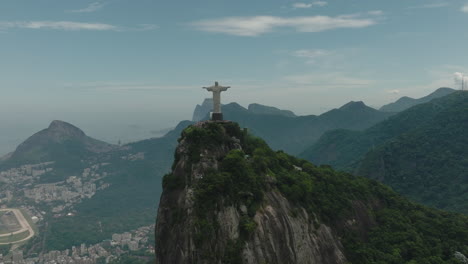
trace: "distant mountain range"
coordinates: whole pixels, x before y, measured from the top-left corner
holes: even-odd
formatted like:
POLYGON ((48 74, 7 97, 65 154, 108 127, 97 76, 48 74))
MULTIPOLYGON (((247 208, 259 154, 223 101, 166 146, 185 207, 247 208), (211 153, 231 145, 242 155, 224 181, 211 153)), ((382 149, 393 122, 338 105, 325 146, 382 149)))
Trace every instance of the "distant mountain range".
MULTIPOLYGON (((256 114, 273 115, 285 116, 290 117, 294 117, 296 116, 292 111, 286 110, 282 110, 275 107, 258 104, 255 103, 248 106, 248 110, 252 113, 256 114)), ((213 108, 213 98, 205 98, 201 105, 196 105, 193 114, 192 121, 196 122, 199 121, 208 119, 208 117, 213 108)))
MULTIPOLYGON (((325 132, 332 129, 343 128, 355 130, 361 130, 369 127, 385 119, 394 114, 380 111, 367 106, 362 102, 349 102, 340 108, 335 109, 318 116, 313 115, 305 116, 295 116, 292 112, 278 109, 273 107, 262 106, 257 104, 251 105, 247 109, 236 103, 225 104, 222 109, 225 119, 237 122, 243 127, 247 127, 252 133, 264 139, 274 149, 283 150, 291 154, 299 154, 308 146, 312 144, 325 132)), ((204 119, 208 119, 208 114, 204 119)))
POLYGON ((442 97, 452 93, 456 91, 455 89, 443 87, 438 89, 432 93, 428 95, 418 99, 414 99, 409 97, 402 97, 396 101, 396 102, 385 105, 380 108, 381 111, 390 112, 400 112, 405 110, 413 106, 431 101, 433 99, 442 97))
MULTIPOLYGON (((33 135, 18 147, 11 157, 0 163, 0 168, 8 168, 54 160, 53 170, 42 175, 35 181, 39 183, 59 184, 74 175, 80 175, 88 168, 101 164, 109 164, 102 168, 100 174, 106 174, 97 187, 109 185, 91 197, 71 206, 68 210, 74 212, 75 217, 51 217, 47 219, 47 230, 42 230, 45 226, 40 226, 42 234, 48 234, 44 245, 49 249, 64 249, 83 242, 92 243, 107 238, 113 233, 121 232, 152 223, 156 213, 155 207, 158 203, 161 192, 161 177, 170 170, 174 151, 181 131, 193 122, 187 121, 180 122, 176 128, 162 137, 145 140, 121 146, 113 145, 87 137, 84 132, 72 125, 61 121, 53 121, 48 128, 33 135), (101 231, 96 224, 97 219, 107 227, 101 231)), ((276 146, 288 146, 287 142, 293 138, 296 143, 292 145, 299 151, 302 145, 296 136, 314 140, 329 127, 340 127, 340 123, 353 128, 367 126, 390 115, 365 106, 361 103, 352 103, 341 109, 335 109, 321 116, 295 117, 292 112, 254 104, 248 110, 234 103, 224 106, 223 110, 227 119, 243 120, 243 124, 255 133, 272 134, 269 140, 282 142, 276 146), (363 122, 359 124, 352 124, 352 118, 363 122), (311 138, 307 133, 313 133, 311 138), (307 124, 310 119, 312 124, 307 124), (288 133, 298 133, 293 135, 288 133)), ((22 190, 15 198, 22 200, 22 190)), ((44 207, 41 209, 50 213, 51 208, 44 207)))
POLYGON ((317 143, 304 152, 301 156, 317 164, 329 164, 340 169, 345 169, 360 175, 379 180, 389 185, 399 192, 419 202, 444 209, 468 213, 468 152, 468 93, 459 91, 441 98, 434 99, 428 103, 420 104, 400 113, 361 132, 344 130, 336 130, 325 133, 317 143))
MULTIPOLYGON (((29 188, 39 183, 62 184, 72 176, 82 177, 83 172, 93 166, 102 167, 98 173, 107 175, 97 182, 97 187, 104 186, 93 196, 71 206, 68 210, 75 213, 73 217, 52 217, 51 209, 44 204, 40 205, 41 210, 47 211, 45 222, 40 222, 40 234, 48 234, 45 241, 37 241, 49 249, 62 249, 82 243, 93 243, 109 237, 113 233, 123 232, 143 225, 152 224, 156 213, 155 207, 159 201, 162 190, 161 183, 162 176, 169 171, 174 158, 173 154, 181 131, 193 122, 183 121, 175 128, 162 137, 144 140, 121 146, 112 145, 89 137, 79 128, 62 121, 53 121, 49 127, 35 134, 20 145, 14 152, 0 160, 0 171, 28 164, 54 161, 54 170, 41 175, 32 182, 27 182, 16 185, 0 185, 0 193, 11 186, 18 188, 29 188), (101 221, 102 227, 96 225, 96 221, 101 221)), ((376 148, 387 140, 431 120, 442 107, 437 104, 421 105, 424 114, 407 111, 398 114, 400 122, 393 124, 394 113, 379 111, 367 106, 362 102, 350 102, 340 107, 318 116, 296 116, 291 111, 255 104, 250 105, 247 109, 234 102, 223 106, 224 118, 238 122, 257 136, 263 137, 274 149, 296 154, 300 153, 319 139, 320 153, 315 156, 327 161, 334 155, 336 163, 342 163, 341 169, 357 163, 356 158, 363 157, 374 144, 376 148), (325 133, 336 128, 353 130, 343 130, 325 133), (354 144, 356 138, 365 144, 354 144)), ((351 167, 365 174, 369 172, 365 168, 374 168, 374 163, 370 162, 361 168, 357 165, 351 167)), ((205 110, 198 110, 198 118, 203 113, 203 120, 208 118, 209 101, 203 103, 205 110)), ((18 203, 31 202, 22 198, 24 194, 20 189, 14 196, 18 203)), ((455 171, 462 172, 457 164, 455 171)), ((380 173, 371 176, 379 179, 380 173)), ((465 190, 462 183, 459 190, 465 190)), ((464 196, 456 191, 460 198, 464 196)))

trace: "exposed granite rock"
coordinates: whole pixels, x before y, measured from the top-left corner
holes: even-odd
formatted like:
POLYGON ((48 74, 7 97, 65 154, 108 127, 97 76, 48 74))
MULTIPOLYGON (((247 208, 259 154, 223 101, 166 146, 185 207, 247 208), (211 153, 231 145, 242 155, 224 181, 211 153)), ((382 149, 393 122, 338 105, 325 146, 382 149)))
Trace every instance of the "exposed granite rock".
POLYGON ((314 225, 314 219, 311 219, 305 209, 300 207, 298 208, 291 205, 286 198, 277 191, 273 190, 266 193, 264 206, 255 214, 254 220, 257 224, 257 228, 251 241, 247 241, 245 248, 243 251, 244 263, 312 263, 321 263, 325 264, 330 263, 346 263, 346 259, 343 252, 342 245, 329 227, 323 224, 319 225, 317 229, 314 225), (295 211, 295 215, 291 212, 295 211))
POLYGON ((203 120, 213 109, 213 99, 211 98, 206 98, 201 105, 196 105, 193 115, 192 120, 193 121, 195 122, 203 120))
MULTIPOLYGON (((209 212, 206 221, 210 221, 217 227, 213 237, 209 240, 200 238, 201 230, 197 230, 194 198, 195 184, 210 170, 218 170, 219 162, 233 149, 240 148, 239 140, 229 135, 230 141, 220 145, 202 148, 198 162, 192 164, 189 154, 190 144, 185 138, 181 139, 176 151, 176 162, 173 168, 172 176, 181 179, 186 183, 182 188, 170 189, 164 188, 159 207, 155 233, 157 262, 161 264, 178 263, 223 263, 223 258, 232 247, 232 244, 242 236, 240 228, 242 217, 246 215, 247 208, 243 205, 230 205, 224 206, 221 200, 214 212, 209 212)), ((310 216, 304 208, 295 206, 288 201, 277 189, 273 187, 275 180, 267 176, 266 182, 269 186, 264 194, 264 200, 253 217, 256 226, 252 234, 244 240, 239 251, 243 263, 268 263, 272 264, 303 263, 311 263, 338 264, 347 262, 339 239, 333 230, 327 225, 318 223, 314 216, 310 216)), ((198 124, 203 127, 208 122, 198 124)))

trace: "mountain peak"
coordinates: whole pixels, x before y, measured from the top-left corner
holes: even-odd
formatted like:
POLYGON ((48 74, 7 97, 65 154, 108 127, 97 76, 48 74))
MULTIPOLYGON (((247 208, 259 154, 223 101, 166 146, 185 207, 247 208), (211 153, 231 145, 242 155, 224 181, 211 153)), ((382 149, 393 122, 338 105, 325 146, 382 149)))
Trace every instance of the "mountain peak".
POLYGON ((261 139, 253 137, 233 122, 214 122, 206 121, 190 126, 183 131, 175 155, 172 171, 163 177, 163 192, 160 200, 155 229, 157 260, 159 264, 188 263, 321 263, 327 264, 362 263, 373 263, 376 255, 386 263, 428 263, 433 259, 442 260, 436 263, 448 263, 455 251, 466 254, 463 246, 468 242, 468 236, 462 236, 468 222, 467 217, 434 210, 414 204, 399 196, 390 189, 374 181, 340 172, 333 171, 329 166, 317 167, 312 164, 281 152, 275 152, 261 139), (402 230, 411 230, 403 235, 419 238, 414 244, 415 248, 426 248, 430 254, 390 254, 388 248, 406 250, 406 245, 395 239, 393 234, 402 230), (451 250, 447 252, 437 250, 446 244, 451 250), (417 220, 424 225, 413 225, 417 220), (454 231, 447 234, 446 229, 454 231), (445 228, 438 228, 443 223, 445 228))
POLYGON ((338 109, 343 110, 347 110, 364 109, 369 107, 365 105, 364 102, 360 101, 351 101, 347 103, 338 109))
POLYGON ((59 120, 55 120, 51 122, 49 126, 49 129, 52 129, 57 127, 66 126, 74 126, 64 121, 59 120))
POLYGON ((48 135, 52 137, 54 139, 59 140, 63 138, 63 137, 72 138, 81 138, 86 137, 86 135, 82 130, 75 126, 69 123, 63 121, 57 120, 53 120, 47 129, 48 135))
POLYGON ((197 104, 194 110, 192 120, 193 121, 195 122, 203 120, 207 114, 211 112, 213 108, 213 99, 211 98, 205 98, 201 105, 197 104))
POLYGON ((212 107, 213 105, 213 99, 211 98, 205 98, 204 101, 203 101, 201 106, 212 107))
POLYGON ((453 93, 455 90, 451 88, 447 87, 442 87, 440 88, 439 88, 429 95, 430 96, 443 96, 453 93))
POLYGON ((235 109, 243 111, 244 111, 248 110, 239 104, 235 102, 230 102, 232 103, 229 103, 223 106, 227 108, 235 109))
POLYGON ((82 131, 79 128, 67 122, 59 120, 55 120, 51 122, 48 128, 49 129, 55 130, 56 129, 70 129, 82 131))
MULTIPOLYGON (((158 263, 164 264, 175 263, 340 263, 346 263, 343 251, 338 245, 338 240, 329 227, 323 224, 310 225, 311 219, 302 208, 297 209, 274 186, 278 180, 272 176, 265 176, 263 164, 254 171, 254 160, 268 156, 275 164, 279 164, 276 154, 261 140, 252 137, 232 121, 216 122, 205 121, 191 126, 183 131, 176 152, 172 172, 163 177, 163 192, 160 201, 155 230, 158 263), (291 245, 309 245, 311 246, 284 247, 282 242, 288 239, 291 245), (268 247, 258 247, 253 238, 265 245, 273 245, 268 247), (215 188, 208 192, 208 184, 215 188), (315 239, 313 232, 322 239, 315 239), (180 212, 176 219, 174 218, 175 212, 180 212), (185 203, 186 199, 191 199, 191 203, 185 203), (292 210, 298 213, 293 216, 292 210), (196 252, 193 256, 188 252, 196 252), (214 226, 220 227, 215 231, 214 226)), ((291 164, 289 169, 295 169, 291 164)))
MULTIPOLYGON (((67 157, 74 157, 79 156, 85 153, 97 153, 106 152, 115 149, 116 146, 88 137, 81 129, 69 123, 59 120, 55 120, 50 123, 49 127, 38 132, 33 135, 20 144, 14 152, 10 156, 6 157, 7 161, 13 165, 37 163, 48 161, 53 161, 67 157), (73 152, 70 151, 72 145, 73 152)), ((79 161, 80 157, 77 158, 79 161)))

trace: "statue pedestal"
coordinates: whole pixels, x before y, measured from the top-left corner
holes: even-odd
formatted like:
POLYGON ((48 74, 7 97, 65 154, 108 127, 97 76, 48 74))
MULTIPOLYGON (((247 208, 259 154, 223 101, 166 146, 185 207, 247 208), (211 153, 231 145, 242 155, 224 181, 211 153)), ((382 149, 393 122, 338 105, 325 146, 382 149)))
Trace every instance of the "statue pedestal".
POLYGON ((212 113, 211 120, 214 121, 222 121, 223 119, 223 114, 221 113, 212 113))

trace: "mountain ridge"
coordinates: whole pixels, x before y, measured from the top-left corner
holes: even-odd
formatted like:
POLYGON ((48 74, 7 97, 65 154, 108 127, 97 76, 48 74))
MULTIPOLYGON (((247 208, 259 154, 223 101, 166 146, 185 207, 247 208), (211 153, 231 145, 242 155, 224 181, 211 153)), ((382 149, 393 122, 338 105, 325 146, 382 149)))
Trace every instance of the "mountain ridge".
POLYGON ((441 87, 436 90, 430 94, 426 96, 416 99, 409 97, 405 96, 392 103, 383 106, 378 110, 389 112, 400 112, 418 104, 425 103, 430 101, 433 99, 443 97, 452 93, 456 91, 454 89, 446 87, 441 87))
POLYGON ((256 103, 251 103, 253 104, 249 104, 247 109, 251 112, 257 114, 264 114, 277 115, 281 115, 289 117, 296 117, 296 116, 292 111, 288 110, 283 110, 275 107, 269 106, 264 105, 256 103))
MULTIPOLYGON (((289 117, 291 116, 268 114, 256 114, 236 103, 230 103, 223 106, 224 119, 237 122, 242 126, 248 128, 251 132, 267 141, 273 149, 280 149, 294 155, 302 152, 305 148, 313 143, 325 132, 332 129, 343 128, 358 130, 364 129, 394 114, 393 113, 383 112, 367 106, 361 102, 351 102, 339 108, 331 110, 318 116, 314 115, 301 116, 289 117)), ((209 120, 208 116, 205 116, 204 120, 209 120)))
POLYGON ((329 164, 339 169, 342 169, 385 182, 397 191, 419 202, 442 209, 451 210, 463 213, 468 213, 468 204, 466 172, 468 164, 463 157, 467 155, 464 150, 468 145, 464 136, 468 133, 466 116, 468 116, 468 93, 459 91, 413 107, 400 113, 361 132, 342 130, 336 130, 325 133, 317 143, 301 154, 302 157, 318 164, 329 164), (438 186, 445 186, 441 190, 438 186))

